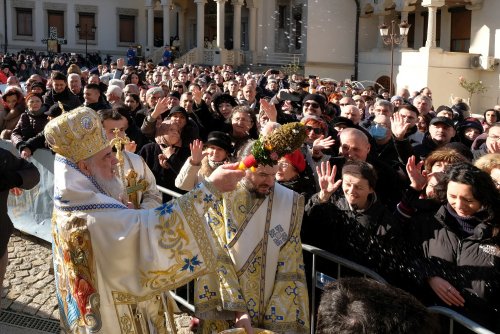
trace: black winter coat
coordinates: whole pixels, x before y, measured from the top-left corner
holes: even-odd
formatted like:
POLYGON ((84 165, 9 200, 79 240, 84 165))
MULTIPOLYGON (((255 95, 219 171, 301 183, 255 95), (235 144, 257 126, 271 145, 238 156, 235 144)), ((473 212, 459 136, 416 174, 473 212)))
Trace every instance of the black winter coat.
POLYGON ((430 287, 427 281, 430 277, 438 276, 446 280, 457 289, 465 300, 464 307, 455 308, 456 311, 489 328, 495 332, 500 333, 500 237, 492 237, 492 226, 485 221, 479 222, 471 235, 466 234, 461 228, 457 220, 449 211, 444 204, 438 211, 430 214, 426 212, 413 218, 408 227, 408 247, 417 246, 421 251, 420 258, 416 259, 413 266, 409 271, 421 289, 417 296, 424 299, 425 303, 438 304, 443 303, 430 287))
MULTIPOLYGON (((165 169, 160 165, 158 156, 163 153, 161 147, 156 142, 152 143, 149 143, 143 146, 139 153, 153 173, 156 179, 156 184, 182 194, 187 192, 180 189, 175 186, 175 180, 180 170, 187 159, 190 155, 190 150, 186 147, 178 147, 177 151, 168 159, 169 168, 165 169)), ((171 200, 171 196, 163 194, 163 202, 171 200)))
POLYGON ((14 129, 11 135, 11 140, 14 145, 20 152, 26 147, 30 149, 32 153, 39 148, 45 148, 45 141, 40 139, 38 135, 43 132, 45 126, 48 122, 47 116, 42 112, 46 109, 43 106, 39 115, 34 115, 27 111, 21 115, 21 117, 18 123, 14 129))
POLYGON ((401 238, 397 222, 390 211, 382 204, 373 197, 371 207, 365 210, 352 210, 344 196, 337 197, 332 196, 328 203, 319 203, 318 194, 314 194, 306 205, 304 222, 302 226, 301 237, 303 242, 320 248, 365 266, 375 271, 390 281, 399 274, 395 271, 399 266, 400 258, 405 258, 404 254, 397 249, 401 238))
POLYGON ((7 150, 0 148, 0 257, 2 257, 6 250, 9 239, 14 227, 7 211, 7 201, 10 189, 16 187, 20 187, 24 189, 32 189, 39 181, 40 175, 36 167, 32 164, 23 159, 17 157, 7 150))
POLYGON ((43 103, 46 107, 48 109, 53 105, 58 102, 62 103, 69 108, 65 111, 67 112, 82 105, 79 98, 70 91, 68 87, 66 87, 65 90, 60 93, 56 93, 53 89, 48 90, 43 97, 43 103))

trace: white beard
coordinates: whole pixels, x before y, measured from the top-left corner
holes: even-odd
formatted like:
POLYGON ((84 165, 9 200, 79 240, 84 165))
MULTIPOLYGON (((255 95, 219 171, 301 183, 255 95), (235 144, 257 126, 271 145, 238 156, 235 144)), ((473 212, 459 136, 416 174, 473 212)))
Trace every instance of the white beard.
POLYGON ((125 192, 125 188, 120 178, 116 176, 111 179, 106 179, 97 173, 92 172, 92 176, 100 187, 111 197, 121 202, 123 201, 124 196, 125 192))

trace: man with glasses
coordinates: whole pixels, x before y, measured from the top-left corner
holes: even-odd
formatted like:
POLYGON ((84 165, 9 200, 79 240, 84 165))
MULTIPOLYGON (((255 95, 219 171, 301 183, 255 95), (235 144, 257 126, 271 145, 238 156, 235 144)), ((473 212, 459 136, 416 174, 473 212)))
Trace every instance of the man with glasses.
POLYGON ((325 98, 322 95, 318 94, 309 94, 304 97, 302 105, 302 115, 303 117, 308 116, 316 116, 321 117, 323 113, 325 108, 326 102, 325 98))
MULTIPOLYGON (((248 169, 236 190, 223 196, 220 205, 212 206, 208 214, 209 226, 217 237, 219 248, 217 252, 218 268, 215 273, 202 276, 195 284, 195 298, 196 316, 203 320, 202 324, 203 330, 209 330, 215 325, 217 332, 229 328, 231 321, 236 327, 245 328, 248 333, 252 333, 252 326, 282 333, 309 333, 308 297, 301 248, 300 233, 303 211, 304 197, 275 182, 275 177, 279 166, 260 165, 253 171, 248 169)), ((251 153, 254 142, 251 142, 241 150, 239 156, 244 157, 251 153)))
POLYGON ((474 156, 474 161, 485 155, 491 153, 500 153, 500 122, 496 122, 489 128, 486 142, 477 150, 473 150, 472 152, 474 156))

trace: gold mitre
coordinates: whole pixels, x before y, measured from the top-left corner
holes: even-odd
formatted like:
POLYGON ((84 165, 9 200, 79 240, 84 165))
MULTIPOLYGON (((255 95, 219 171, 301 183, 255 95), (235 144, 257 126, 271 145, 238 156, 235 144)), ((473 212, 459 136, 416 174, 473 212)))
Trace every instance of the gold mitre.
POLYGON ((99 117, 93 109, 81 106, 69 112, 64 113, 49 122, 44 129, 46 139, 52 150, 74 162, 78 162, 94 155, 110 145, 107 139, 99 117))

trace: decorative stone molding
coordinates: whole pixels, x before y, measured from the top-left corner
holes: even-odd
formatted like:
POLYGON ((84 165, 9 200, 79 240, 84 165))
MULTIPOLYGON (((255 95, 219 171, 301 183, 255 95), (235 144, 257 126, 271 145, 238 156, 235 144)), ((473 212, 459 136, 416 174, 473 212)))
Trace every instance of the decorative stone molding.
POLYGON ((43 5, 43 9, 46 10, 62 11, 66 11, 67 9, 67 4, 63 3, 55 3, 45 2, 43 5))
POLYGON ((12 7, 15 8, 30 8, 34 9, 35 7, 35 1, 21 0, 12 0, 11 3, 12 7))
POLYGON ((139 12, 139 10, 138 9, 128 8, 116 8, 117 15, 123 15, 134 16, 138 16, 139 12))
POLYGON ((425 7, 440 7, 444 6, 446 1, 444 0, 422 0, 422 6, 425 7))
POLYGON ((466 9, 471 10, 479 10, 481 9, 483 4, 483 0, 471 0, 469 5, 466 6, 466 9))
POLYGON ((79 12, 88 13, 97 13, 98 11, 98 6, 86 5, 80 5, 76 4, 75 7, 76 12, 81 13, 79 12))

